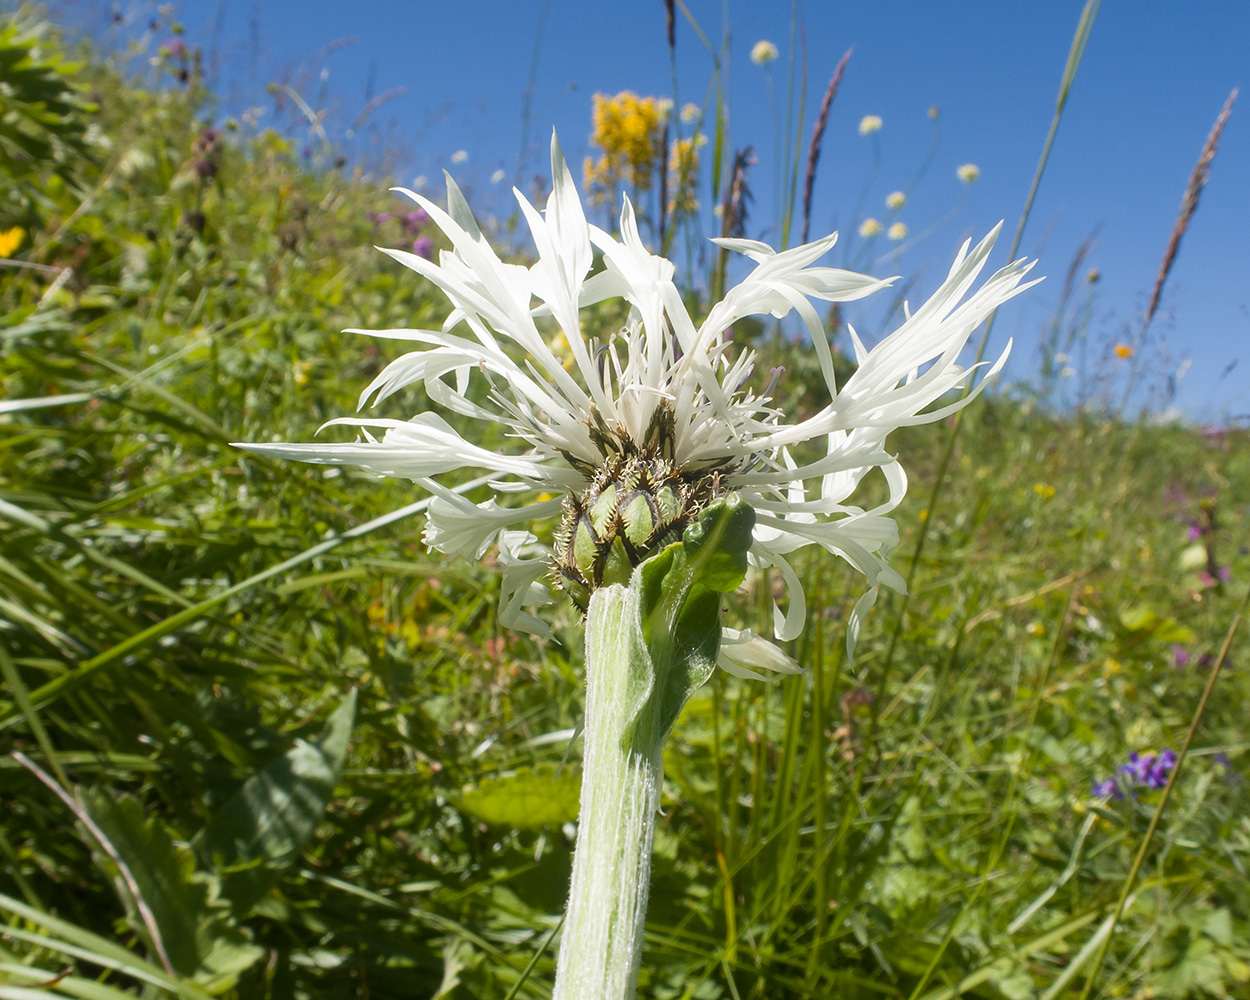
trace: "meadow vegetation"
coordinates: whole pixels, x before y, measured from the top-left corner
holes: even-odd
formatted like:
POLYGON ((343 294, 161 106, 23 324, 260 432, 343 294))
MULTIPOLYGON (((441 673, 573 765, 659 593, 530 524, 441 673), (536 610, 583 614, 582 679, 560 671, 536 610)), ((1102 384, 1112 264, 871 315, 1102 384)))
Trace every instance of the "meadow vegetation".
MULTIPOLYGON (((357 394, 395 353, 389 345, 340 330, 442 324, 442 297, 371 248, 437 238, 388 199, 383 181, 277 133, 220 121, 186 51, 165 50, 160 78, 139 84, 88 56, 73 64, 52 30, 26 22, 0 29, 0 65, 30 98, 0 97, 0 233, 8 242, 0 286, 0 996, 250 998, 548 997, 577 809, 581 628, 575 607, 556 606, 552 642, 501 629, 495 567, 447 561, 420 544, 420 493, 404 482, 249 457, 228 442, 306 439, 322 421, 354 410, 357 394)), ((893 439, 912 480, 895 565, 912 574, 910 600, 882 600, 868 619, 853 667, 844 661, 844 622, 862 582, 832 558, 800 561, 811 624, 790 650, 806 671, 768 684, 719 674, 690 700, 669 744, 640 991, 645 998, 1078 998, 1097 967, 1090 996, 1250 997, 1249 649, 1243 632, 1223 648, 1249 579, 1250 443, 1246 430, 1124 420, 1112 409, 1063 407, 1041 390, 990 393, 966 411, 942 491, 926 506, 950 428, 926 427, 893 439), (1223 665, 1200 720, 1198 702, 1217 662, 1223 665)), ((775 397, 798 409, 818 407, 811 352, 770 326, 734 330, 783 371, 775 397)), ((769 631, 770 582, 752 576, 734 604, 743 623, 769 631)), ((392 403, 394 417, 426 406, 417 390, 392 403)))

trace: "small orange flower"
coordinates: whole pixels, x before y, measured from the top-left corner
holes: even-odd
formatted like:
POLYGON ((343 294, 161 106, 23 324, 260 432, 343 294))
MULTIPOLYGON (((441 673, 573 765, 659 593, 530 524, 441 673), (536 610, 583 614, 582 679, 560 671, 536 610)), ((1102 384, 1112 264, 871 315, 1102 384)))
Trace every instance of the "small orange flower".
POLYGON ((1114 352, 1117 357, 1123 360, 1131 359, 1134 354, 1134 350, 1130 345, 1122 343, 1115 344, 1114 352))

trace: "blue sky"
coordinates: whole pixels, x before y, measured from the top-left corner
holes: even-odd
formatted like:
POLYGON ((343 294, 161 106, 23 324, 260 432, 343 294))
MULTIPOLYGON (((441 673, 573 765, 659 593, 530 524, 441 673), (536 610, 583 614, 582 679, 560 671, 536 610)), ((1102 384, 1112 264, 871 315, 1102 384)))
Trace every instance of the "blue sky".
MULTIPOLYGON (((263 87, 271 80, 288 80, 314 106, 322 92, 341 128, 357 116, 370 97, 402 87, 369 121, 381 144, 403 150, 399 180, 425 176, 440 193, 443 167, 473 188, 473 202, 504 213, 523 135, 522 108, 535 45, 539 45, 524 177, 545 169, 545 146, 553 125, 574 164, 587 153, 592 94, 624 90, 672 96, 662 1, 551 0, 544 33, 538 38, 542 0, 363 1, 353 4, 264 0, 197 0, 177 8, 189 42, 218 53, 216 84, 229 109, 272 104, 263 87), (489 181, 498 168, 508 173, 503 185, 489 181), (452 165, 457 149, 469 159, 452 165)), ((813 235, 837 228, 845 234, 833 261, 878 273, 919 274, 913 301, 933 287, 960 241, 1007 219, 995 262, 1003 262, 1050 122, 1062 71, 1083 4, 1074 0, 1033 3, 912 1, 851 4, 809 1, 801 7, 809 77, 804 140, 832 69, 847 47, 854 51, 826 132, 813 213, 813 235), (885 195, 910 185, 933 140, 928 108, 939 105, 940 141, 935 158, 899 216, 920 239, 890 260, 888 240, 865 248, 853 232, 863 215, 886 218, 885 195), (968 161, 981 167, 982 181, 965 189, 954 170, 968 161), (860 137, 856 126, 867 113, 881 116, 885 126, 873 138, 860 137)), ((1026 378, 1036 369, 1038 333, 1051 320, 1076 249, 1096 230, 1093 248, 1081 272, 1097 267, 1088 369, 1123 373, 1100 358, 1107 345, 1135 336, 1194 162, 1230 89, 1250 83, 1250 4, 1106 0, 1101 7, 1021 248, 1049 279, 999 318, 991 348, 1016 338, 1008 378, 1026 378)), ((1184 240, 1143 360, 1180 378, 1177 401, 1197 421, 1250 415, 1250 360, 1220 378, 1250 345, 1250 92, 1234 110, 1195 218, 1184 240)), ((783 53, 771 69, 784 115, 792 5, 783 2, 689 0, 689 10, 716 44, 732 35, 727 77, 732 145, 754 144, 761 159, 753 174, 757 202, 748 234, 776 242, 772 184, 775 123, 764 72, 747 58, 754 41, 770 38, 783 53)), ((678 102, 703 102, 713 68, 711 55, 678 12, 678 102)), ((109 5, 82 0, 61 4, 87 26, 102 25, 109 5)), ((132 27, 146 22, 153 4, 121 4, 132 27)))

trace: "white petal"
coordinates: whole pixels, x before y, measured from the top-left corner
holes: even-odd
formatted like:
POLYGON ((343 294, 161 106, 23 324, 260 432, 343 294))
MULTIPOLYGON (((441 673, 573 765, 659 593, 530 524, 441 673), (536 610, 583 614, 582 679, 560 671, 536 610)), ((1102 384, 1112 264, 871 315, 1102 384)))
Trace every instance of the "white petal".
POLYGON ((427 547, 452 555, 463 555, 474 560, 481 558, 501 529, 515 523, 554 517, 561 512, 563 500, 557 499, 517 508, 500 507, 493 498, 476 505, 429 480, 420 483, 437 494, 430 505, 423 539, 427 547))
POLYGON ((723 627, 717 665, 732 675, 750 679, 763 680, 767 678, 750 668, 758 668, 776 673, 799 674, 803 672, 796 662, 776 645, 756 635, 750 630, 740 631, 723 627))
POLYGON ((537 543, 536 536, 526 531, 505 531, 500 534, 498 562, 501 568, 501 596, 499 620, 503 627, 526 631, 548 639, 551 635, 550 627, 525 609, 551 604, 552 598, 547 588, 536 581, 550 572, 551 566, 550 553, 537 543))
POLYGON ((469 444, 442 418, 433 413, 421 413, 406 421, 337 418, 326 425, 347 424, 363 427, 385 427, 386 431, 381 441, 372 438, 348 444, 306 443, 238 444, 240 448, 273 457, 291 459, 315 464, 354 465, 377 474, 417 480, 466 467, 478 467, 500 473, 517 475, 538 482, 546 482, 549 478, 541 460, 530 456, 507 456, 469 444))

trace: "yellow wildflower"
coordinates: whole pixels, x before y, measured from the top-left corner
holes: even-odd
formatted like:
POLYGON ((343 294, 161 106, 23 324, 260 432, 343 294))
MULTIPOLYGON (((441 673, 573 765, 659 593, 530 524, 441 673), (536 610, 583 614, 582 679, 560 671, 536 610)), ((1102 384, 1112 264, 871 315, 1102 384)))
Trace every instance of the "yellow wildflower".
POLYGON ((1046 630, 1044 625, 1037 621, 1032 621, 1026 627, 1026 631, 1030 636, 1039 637, 1045 635, 1046 630))
POLYGON ((707 143, 706 137, 701 135, 681 139, 671 147, 668 166, 670 196, 667 211, 671 213, 693 214, 698 211, 699 204, 695 196, 699 167, 699 158, 698 149, 707 143))
POLYGON ((0 257, 8 257, 19 248, 22 243, 25 233, 21 227, 16 226, 6 231, 0 231, 0 257))
POLYGON ((885 202, 888 208, 892 210, 897 210, 903 207, 906 203, 906 194, 901 191, 894 191, 886 197, 885 202))
POLYGON ((980 168, 975 164, 969 163, 958 166, 956 172, 959 179, 965 183, 973 183, 980 179, 981 173, 980 168))
POLYGON ((877 132, 882 128, 883 122, 882 117, 875 115, 866 115, 861 120, 857 129, 861 135, 866 135, 877 132))
POLYGON ((1124 360, 1131 359, 1134 354, 1134 350, 1130 345, 1123 343, 1117 343, 1114 348, 1114 352, 1117 358, 1124 360))
POLYGON ((599 93, 594 95, 592 142, 603 152, 597 160, 588 157, 584 166, 584 179, 592 201, 615 203, 618 187, 626 180, 639 192, 650 190, 655 172, 663 156, 661 136, 664 109, 660 101, 653 97, 640 97, 629 90, 613 95, 599 93))
POLYGON ((1056 493, 1055 488, 1048 484, 1042 483, 1038 483, 1033 486, 1033 491, 1043 499, 1050 499, 1054 497, 1056 493))
POLYGON ((893 241, 899 241, 905 238, 909 232, 908 228, 902 221, 891 224, 887 232, 888 238, 893 241))

